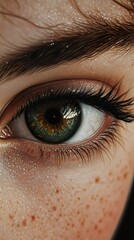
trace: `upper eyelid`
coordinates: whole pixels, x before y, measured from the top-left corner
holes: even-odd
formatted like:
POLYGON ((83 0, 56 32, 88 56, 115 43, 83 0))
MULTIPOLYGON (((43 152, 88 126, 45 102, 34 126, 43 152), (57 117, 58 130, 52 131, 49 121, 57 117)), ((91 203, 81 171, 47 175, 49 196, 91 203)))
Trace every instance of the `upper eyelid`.
MULTIPOLYGON (((121 86, 121 82, 117 82, 112 88, 109 88, 109 86, 103 84, 101 88, 100 82, 99 84, 100 86, 97 92, 96 90, 93 94, 90 87, 88 91, 87 89, 81 88, 83 92, 83 97, 81 91, 81 96, 75 93, 75 98, 77 98, 77 95, 80 101, 84 101, 90 105, 93 106, 91 100, 92 102, 91 95, 93 98, 93 104, 95 98, 102 100, 100 101, 100 105, 94 105, 94 107, 96 107, 111 115, 117 119, 126 121, 127 122, 132 122, 134 119, 134 114, 132 111, 132 107, 134 104, 134 98, 128 98, 124 99, 128 93, 128 91, 123 93, 124 94, 119 94, 121 86), (105 105, 106 101, 107 103, 105 108, 105 105)), ((21 109, 20 107, 18 111, 15 115, 19 114, 23 111, 25 104, 24 106, 24 102, 26 105, 29 100, 30 102, 30 98, 35 99, 35 96, 36 97, 38 101, 38 97, 37 93, 42 93, 38 90, 40 90, 44 92, 46 84, 42 84, 39 86, 35 85, 34 87, 26 89, 28 90, 26 91, 22 91, 23 95, 19 94, 18 93, 19 100, 15 97, 7 107, 3 113, 2 114, 0 121, 1 123, 7 113, 8 115, 9 113, 9 106, 13 107, 12 108, 22 100, 22 103, 20 103, 21 109), (22 98, 25 98, 27 94, 32 92, 33 89, 33 93, 35 89, 35 95, 31 95, 27 97, 27 103, 25 99, 25 103, 22 98), (42 90, 42 85, 44 85, 44 90, 42 90)), ((50 87, 51 85, 55 84, 55 82, 49 83, 48 81, 48 86, 50 87)), ((58 88, 57 95, 61 93, 60 92, 58 88)), ((71 82, 68 82, 70 87, 71 86, 71 82)), ((67 89, 67 87, 63 87, 63 89, 67 89)), ((55 91, 54 97, 56 97, 56 93, 55 91)), ((60 81, 57 82, 60 84, 60 81)), ((62 91, 62 95, 63 97, 63 93, 62 91)), ((73 96, 73 94, 69 96, 73 96)))

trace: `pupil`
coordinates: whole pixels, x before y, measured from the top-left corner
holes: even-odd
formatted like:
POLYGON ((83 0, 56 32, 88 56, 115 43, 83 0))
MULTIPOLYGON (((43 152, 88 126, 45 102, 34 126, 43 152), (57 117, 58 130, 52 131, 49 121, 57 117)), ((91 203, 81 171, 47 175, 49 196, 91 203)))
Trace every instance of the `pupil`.
POLYGON ((45 113, 45 120, 50 124, 56 124, 60 123, 60 122, 62 119, 62 115, 60 111, 58 109, 54 108, 49 108, 45 113))

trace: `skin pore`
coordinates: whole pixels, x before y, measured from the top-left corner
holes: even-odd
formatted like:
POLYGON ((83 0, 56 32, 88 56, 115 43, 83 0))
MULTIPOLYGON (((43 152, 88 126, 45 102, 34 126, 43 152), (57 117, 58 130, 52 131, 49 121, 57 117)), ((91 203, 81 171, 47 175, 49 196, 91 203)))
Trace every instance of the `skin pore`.
MULTIPOLYGON (((4 141, 0 138, 0 239, 3 240, 45 240, 75 240, 79 239, 83 240, 111 240, 120 220, 130 189, 132 183, 134 167, 134 143, 134 122, 128 123, 121 121, 119 129, 117 141, 108 141, 102 151, 96 151, 91 158, 86 157, 84 164, 79 154, 77 160, 74 155, 58 165, 53 161, 53 156, 47 161, 47 155, 42 157, 36 145, 40 142, 34 144, 29 141, 15 142, 9 139, 4 141)), ((31 0, 18 1, 0 0, 0 27, 1 31, 0 36, 0 60, 5 63, 4 73, 11 64, 10 58, 19 54, 21 49, 24 55, 24 50, 38 42, 52 42, 56 39, 61 40, 63 36, 67 36, 73 32, 82 28, 82 23, 93 25, 97 18, 104 22, 133 22, 133 15, 123 7, 111 0, 104 0, 100 3, 96 0, 78 0, 76 5, 75 1, 63 0, 65 1, 57 0, 51 1, 47 0, 29 1, 31 0)), ((12 106, 2 122, 1 120, 3 111, 15 96, 25 90, 38 84, 43 84, 44 88, 46 83, 53 83, 58 80, 62 85, 65 79, 70 83, 74 80, 86 81, 87 88, 91 81, 95 85, 97 81, 100 84, 104 83, 110 87, 114 86, 116 82, 121 82, 120 95, 128 91, 125 98, 129 99, 134 97, 134 83, 133 79, 134 63, 134 42, 128 45, 118 39, 115 43, 118 47, 112 46, 101 51, 97 54, 93 54, 82 58, 64 61, 59 64, 45 67, 41 69, 28 71, 18 74, 14 68, 10 76, 2 76, 2 68, 0 68, 0 130, 5 123, 8 124, 7 117, 12 114, 12 106)), ((130 1, 124 1, 127 5, 131 7, 130 1)), ((108 128, 108 124, 105 124, 104 128, 108 128)), ((16 60, 16 66, 20 64, 16 60)), ((130 40, 134 38, 130 35, 130 40)))

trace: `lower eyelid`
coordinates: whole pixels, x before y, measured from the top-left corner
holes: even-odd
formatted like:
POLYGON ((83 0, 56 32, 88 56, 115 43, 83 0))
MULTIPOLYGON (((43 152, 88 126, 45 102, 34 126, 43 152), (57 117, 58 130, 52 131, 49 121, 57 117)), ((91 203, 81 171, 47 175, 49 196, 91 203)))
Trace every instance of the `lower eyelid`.
MULTIPOLYGON (((51 82, 46 82, 45 84, 41 84, 33 86, 27 89, 22 91, 21 93, 17 94, 17 96, 11 100, 11 101, 6 108, 5 106, 0 115, 0 124, 2 127, 12 120, 11 113, 11 108, 12 110, 12 116, 16 115, 16 111, 17 105, 23 106, 28 100, 29 103, 29 94, 31 98, 32 93, 35 96, 37 92, 41 91, 39 92, 40 95, 44 94, 44 89, 47 93, 47 87, 51 88, 52 85, 52 89, 54 84, 55 91, 56 91, 63 88, 68 89, 66 88, 73 89, 73 87, 77 89, 78 88, 80 89, 81 87, 86 89, 88 85, 88 89, 92 88, 96 91, 102 87, 102 85, 106 85, 107 91, 111 88, 110 86, 105 84, 106 83, 95 80, 80 79, 75 80, 73 79, 70 85, 70 81, 66 80, 63 80, 61 84, 61 80, 54 81, 50 83, 51 82), (6 116, 6 124, 5 121, 5 114, 6 116), (71 88, 70 86, 71 84, 71 88), (25 98, 25 102, 24 100, 25 98), (10 110, 9 108, 10 106, 10 110)), ((20 110, 19 108, 18 112, 20 110)))
MULTIPOLYGON (((111 146, 113 144, 117 141, 119 144, 120 140, 120 136, 119 131, 122 126, 119 121, 115 120, 114 119, 110 125, 110 121, 109 123, 109 128, 106 128, 107 130, 102 131, 102 134, 97 134, 96 139, 94 136, 91 142, 91 139, 86 141, 79 145, 80 144, 70 145, 60 144, 56 146, 53 146, 42 144, 21 139, 16 139, 9 141, 1 140, 1 145, 3 141, 3 146, 6 145, 5 148, 5 154, 7 158, 17 158, 22 159, 23 163, 25 160, 25 164, 30 164, 31 162, 38 165, 39 166, 64 166, 68 165, 69 167, 73 164, 74 166, 78 166, 83 163, 88 164, 86 163, 94 162, 94 155, 102 153, 101 154, 101 155, 107 151, 107 154, 109 150, 108 150, 111 146)), ((111 119, 108 120, 111 121, 111 119)))
POLYGON ((30 102, 30 98, 32 94, 34 99, 36 94, 41 90, 40 95, 44 94, 44 90, 48 88, 50 89, 53 84, 55 89, 54 91, 61 89, 74 89, 72 88, 81 89, 82 87, 82 91, 89 88, 90 91, 91 89, 97 93, 98 93, 98 91, 102 89, 105 96, 109 93, 109 96, 107 100, 109 104, 111 98, 113 104, 111 108, 115 111, 111 112, 109 107, 108 113, 113 115, 115 118, 120 119, 118 116, 122 116, 121 120, 123 120, 127 122, 131 122, 134 118, 133 109, 132 109, 134 101, 134 98, 130 98, 126 99, 129 90, 123 93, 122 86, 121 82, 119 81, 113 86, 111 86, 107 84, 105 84, 105 81, 103 82, 95 80, 79 79, 73 79, 70 85, 70 80, 63 80, 61 83, 61 80, 54 81, 50 83, 48 82, 44 84, 39 84, 22 91, 21 93, 17 94, 17 96, 11 100, 9 104, 3 108, 3 109, 0 113, 0 130, 2 129, 10 122, 15 118, 16 114, 20 114, 20 112, 26 104, 26 101, 30 102), (114 105, 115 102, 116 108, 114 105), (112 108, 115 107, 115 109, 112 108), (18 108, 17 110, 15 109, 18 108), (118 113, 120 112, 121 114, 118 113))

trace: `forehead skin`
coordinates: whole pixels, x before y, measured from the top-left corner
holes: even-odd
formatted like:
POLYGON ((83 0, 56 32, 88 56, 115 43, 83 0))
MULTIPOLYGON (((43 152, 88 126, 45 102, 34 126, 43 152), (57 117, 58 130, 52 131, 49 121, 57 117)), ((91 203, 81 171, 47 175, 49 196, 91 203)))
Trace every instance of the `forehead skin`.
MULTIPOLYGON (((110 240, 119 220, 128 195, 133 176, 134 162, 134 151, 133 147, 134 137, 132 133, 134 130, 134 124, 126 125, 126 132, 122 129, 120 133, 125 150, 121 145, 114 146, 110 148, 109 153, 110 157, 105 154, 102 156, 96 155, 93 162, 85 165, 79 163, 75 165, 63 166, 58 168, 54 166, 46 166, 39 164, 37 160, 29 158, 7 147, 0 147, 0 169, 1 173, 0 178, 0 186, 1 190, 0 203, 0 239, 7 240, 9 239, 14 240, 64 240, 90 240, 110 240)), ((3 1, 1 2, 1 12, 4 11, 9 15, 1 15, 0 20, 1 32, 0 57, 8 50, 16 45, 20 46, 31 39, 38 39, 41 35, 45 38, 49 35, 53 38, 53 26, 60 24, 66 30, 74 22, 80 22, 86 19, 79 11, 73 1, 61 0, 56 0, 52 1, 46 0, 3 1), (22 16, 20 19, 15 15, 22 16), (29 20, 25 22, 24 18, 29 20)), ((97 0, 86 1, 78 0, 78 5, 82 11, 100 15, 104 18, 113 18, 120 19, 129 18, 128 12, 117 4, 110 0, 99 1, 97 0)), ((130 81, 128 85, 133 86, 132 60, 128 60, 131 67, 130 71, 126 71, 130 81)), ((128 79, 125 77, 125 85, 128 79)))
POLYGON ((13 1, 1 1, 0 8, 1 12, 5 12, 8 15, 1 14, 1 23, 2 31, 1 35, 5 38, 3 41, 8 40, 12 45, 14 42, 19 45, 24 42, 30 41, 30 39, 37 39, 40 35, 44 37, 44 41, 46 37, 47 39, 48 33, 53 38, 54 31, 57 26, 62 29, 66 30, 75 22, 80 23, 86 20, 85 15, 88 16, 91 14, 94 16, 98 15, 105 19, 114 19, 121 20, 128 19, 130 16, 128 12, 124 8, 120 6, 112 0, 107 0, 101 1, 100 5, 97 0, 90 1, 75 0, 77 1, 71 0, 57 0, 51 1, 47 0, 43 1, 43 0, 34 1, 28 0, 21 1, 15 0, 17 1, 11 0, 13 1), (9 39, 8 34, 12 35, 12 39, 9 39))

